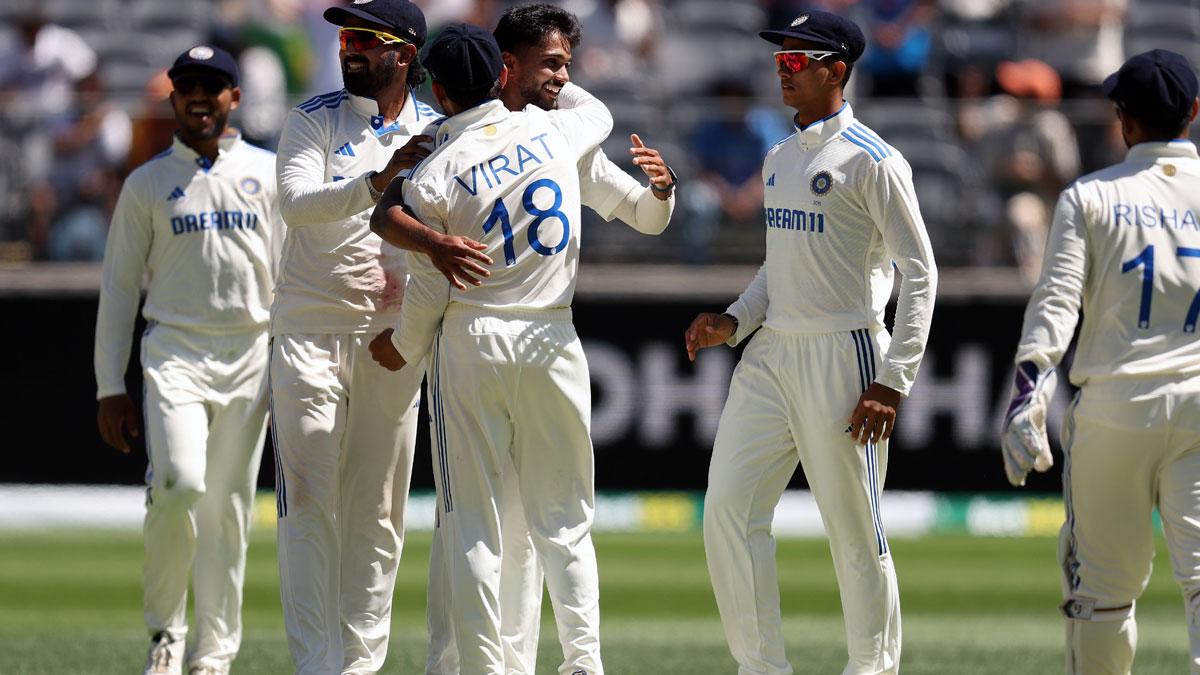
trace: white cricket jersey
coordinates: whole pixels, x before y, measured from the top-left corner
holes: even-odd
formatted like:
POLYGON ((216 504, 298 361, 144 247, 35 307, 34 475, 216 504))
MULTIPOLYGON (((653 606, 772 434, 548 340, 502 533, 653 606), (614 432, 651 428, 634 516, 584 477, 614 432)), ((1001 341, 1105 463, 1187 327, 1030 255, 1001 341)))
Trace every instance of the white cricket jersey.
POLYGON ((398 119, 385 125, 374 99, 355 96, 343 90, 312 98, 290 111, 281 136, 278 151, 278 172, 282 214, 288 228, 271 320, 271 334, 300 333, 359 333, 376 331, 393 324, 401 306, 406 278, 405 252, 382 241, 368 226, 374 204, 365 178, 370 172, 384 169, 393 154, 439 115, 433 109, 409 95, 398 119))
POLYGON ((875 381, 907 395, 915 379, 926 345, 935 297, 937 274, 931 247, 913 189, 911 169, 900 153, 855 119, 848 103, 837 112, 795 133, 768 151, 763 168, 767 259, 748 288, 727 311, 738 318, 739 328, 730 341, 735 344, 762 325, 783 333, 826 333, 884 326, 884 311, 893 287, 893 265, 902 275, 893 339, 875 381))
POLYGON ((1130 149, 1124 162, 1080 178, 1060 195, 1050 234, 1041 277, 1027 307, 1016 362, 1032 361, 1043 370, 1059 362, 1068 348, 1082 308, 1083 319, 1069 380, 1074 384, 1156 376, 1200 376, 1200 342, 1196 330, 1200 304, 1200 159, 1193 143, 1181 140, 1139 144, 1130 149))
POLYGON ((144 275, 148 280, 143 316, 146 320, 204 333, 216 334, 266 329, 283 229, 278 210, 274 153, 255 147, 233 132, 220 139, 218 159, 211 163, 176 137, 172 147, 135 170, 124 183, 113 215, 105 252, 95 343, 95 366, 99 398, 125 392, 124 378, 132 342, 132 331, 144 275))
POLYGON ((416 363, 425 354, 448 302, 488 308, 543 309, 569 307, 572 302, 579 258, 580 191, 578 161, 608 136, 613 120, 605 105, 578 87, 570 84, 562 89, 563 109, 547 111, 531 106, 518 113, 508 111, 500 100, 489 101, 445 120, 437 130, 437 149, 415 168, 403 188, 404 201, 418 219, 440 232, 471 237, 489 246, 484 252, 496 262, 481 286, 462 291, 452 288, 423 255, 410 256, 412 275, 394 341, 406 361, 416 363))
POLYGON ((658 235, 665 230, 670 220, 675 203, 674 190, 666 201, 655 198, 649 185, 643 185, 624 171, 609 159, 601 148, 597 147, 583 156, 578 163, 582 204, 590 208, 607 221, 617 217, 642 234, 658 235))

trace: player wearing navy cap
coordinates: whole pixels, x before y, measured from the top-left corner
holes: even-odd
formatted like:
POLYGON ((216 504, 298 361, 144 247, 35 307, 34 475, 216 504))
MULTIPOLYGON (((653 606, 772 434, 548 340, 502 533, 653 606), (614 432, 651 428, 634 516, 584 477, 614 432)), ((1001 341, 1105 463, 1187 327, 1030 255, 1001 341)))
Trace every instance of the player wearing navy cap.
POLYGON ((1046 432, 1046 411, 1056 383, 1055 371, 1080 324, 1069 380, 1080 388, 1069 411, 1062 436, 1065 519, 1058 546, 1066 622, 1066 673, 1126 675, 1131 671, 1137 638, 1135 606, 1149 579, 1154 551, 1153 511, 1157 508, 1188 618, 1191 674, 1200 674, 1200 470, 1200 342, 1196 335, 1200 303, 1200 157, 1187 134, 1200 109, 1197 76, 1184 57, 1162 49, 1134 55, 1102 84, 1105 94, 1115 103, 1128 153, 1124 162, 1080 178, 1060 195, 1049 237, 1041 278, 1028 304, 1016 356, 1017 374, 1001 437, 1006 474, 1013 485, 1023 485, 1030 469, 1045 471, 1053 464, 1046 432))
MULTIPOLYGON (((560 91, 568 82, 572 52, 583 38, 578 20, 566 10, 550 4, 514 6, 502 14, 494 33, 509 75, 500 96, 508 110, 518 112, 531 104, 545 111, 558 108, 560 91)), ((510 675, 535 672, 542 602, 543 576, 520 504, 520 489, 515 483, 515 472, 510 471, 504 494, 511 504, 502 510, 505 518, 501 586, 501 620, 506 672, 510 675)), ((674 205, 674 176, 658 152, 633 135, 630 151, 650 182, 644 186, 620 169, 598 148, 583 156, 578 163, 582 202, 607 220, 618 218, 637 231, 654 236, 666 230, 674 205)), ((444 558, 443 538, 435 536, 431 552, 427 608, 429 637, 426 675, 456 675, 460 672, 448 600, 450 590, 444 558)), ((373 219, 385 238, 403 216, 400 183, 394 183, 381 200, 373 219)))
POLYGON ((271 320, 271 407, 277 462, 278 549, 282 602, 289 646, 298 674, 377 673, 386 658, 395 575, 402 548, 403 524, 418 420, 417 407, 421 375, 417 369, 390 374, 371 362, 367 348, 371 336, 396 322, 407 276, 403 252, 385 243, 368 229, 370 212, 391 178, 423 157, 412 137, 439 115, 411 94, 425 76, 416 58, 427 32, 421 11, 407 0, 373 0, 328 8, 323 16, 338 26, 344 89, 305 101, 290 112, 279 142, 278 178, 283 216, 288 228, 271 320))
POLYGON ((143 428, 124 385, 142 280, 148 278, 143 314, 147 322, 140 359, 144 372, 144 427, 148 459, 145 532, 144 616, 152 637, 145 673, 181 674, 185 661, 192 675, 226 674, 240 646, 242 589, 247 541, 266 420, 267 322, 283 229, 278 213, 273 154, 245 143, 226 123, 239 98, 237 69, 231 54, 203 44, 181 55, 168 72, 173 86, 171 101, 180 128, 170 149, 135 170, 124 183, 114 212, 104 260, 95 345, 100 430, 105 442, 129 453, 125 432, 138 436, 143 428), (195 613, 191 650, 185 655, 189 570, 192 578, 195 613))
POLYGON ((405 206, 435 231, 454 236, 480 236, 496 266, 469 292, 452 287, 426 256, 410 255, 411 276, 397 329, 381 333, 372 343, 372 355, 386 367, 406 372, 431 352, 429 374, 440 536, 446 553, 454 630, 462 673, 501 675, 511 672, 502 633, 501 568, 508 509, 521 508, 547 581, 565 659, 558 672, 600 675, 598 580, 590 532, 594 510, 593 459, 590 438, 590 393, 586 363, 569 313, 579 256, 579 159, 600 144, 613 122, 604 105, 572 84, 561 89, 559 110, 547 112, 533 106, 514 114, 498 99, 508 75, 495 39, 480 28, 459 24, 447 27, 427 50, 423 61, 433 76, 434 92, 449 116, 436 130, 436 149, 400 185, 405 206), (506 497, 509 484, 520 489, 519 501, 506 497))
POLYGON ((768 151, 763 170, 767 250, 765 263, 743 295, 722 314, 702 313, 685 332, 685 347, 693 360, 697 350, 727 342, 732 345, 755 333, 736 368, 715 441, 704 511, 704 532, 709 571, 726 636, 740 673, 780 675, 793 672, 785 657, 771 521, 777 504, 798 463, 803 467, 827 532, 841 596, 849 658, 844 674, 895 673, 899 667, 901 640, 897 582, 879 508, 887 460, 887 445, 900 403, 913 384, 927 340, 936 286, 936 268, 912 183, 911 169, 898 152, 856 119, 842 92, 848 74, 865 47, 862 33, 853 22, 828 12, 812 11, 797 17, 787 28, 760 34, 783 48, 774 54, 784 103, 795 110, 795 133, 768 151), (884 326, 884 311, 893 287, 893 265, 902 275, 893 337, 884 326))

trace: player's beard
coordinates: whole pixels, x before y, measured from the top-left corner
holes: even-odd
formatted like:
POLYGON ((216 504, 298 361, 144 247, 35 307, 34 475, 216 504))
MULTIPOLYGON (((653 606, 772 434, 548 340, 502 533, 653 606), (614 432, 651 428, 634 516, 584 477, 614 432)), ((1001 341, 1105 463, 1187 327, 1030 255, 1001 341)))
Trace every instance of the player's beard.
POLYGON ((211 115, 211 122, 204 124, 191 124, 186 116, 180 118, 180 138, 186 142, 196 142, 212 140, 221 136, 225 131, 230 113, 230 109, 223 109, 218 105, 213 104, 211 115))
POLYGON ((546 87, 550 85, 550 81, 538 82, 535 80, 522 81, 518 85, 518 90, 522 99, 535 106, 544 110, 553 110, 557 108, 559 91, 547 91, 546 87))
POLYGON ((397 67, 398 55, 395 51, 383 57, 379 64, 372 66, 369 60, 360 56, 349 56, 343 59, 341 65, 344 84, 347 91, 355 96, 374 97, 381 91, 392 83, 399 74, 401 70, 397 67), (350 61, 357 61, 365 64, 366 68, 359 72, 351 73, 346 70, 346 63, 350 61))

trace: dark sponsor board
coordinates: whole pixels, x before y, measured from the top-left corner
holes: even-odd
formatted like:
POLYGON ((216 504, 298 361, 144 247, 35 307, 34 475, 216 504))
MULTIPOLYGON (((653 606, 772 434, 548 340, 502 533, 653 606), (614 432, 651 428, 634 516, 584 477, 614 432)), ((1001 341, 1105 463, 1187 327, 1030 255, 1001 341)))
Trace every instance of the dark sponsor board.
MULTIPOLYGON (((597 486, 602 489, 702 489, 705 485, 712 440, 739 351, 721 347, 704 350, 695 364, 688 363, 681 336, 697 311, 722 311, 724 301, 579 299, 573 315, 589 359, 593 389, 593 424, 597 486)), ((995 432, 1007 401, 1012 374, 1011 357, 1020 328, 1023 299, 942 298, 938 303, 928 353, 916 387, 902 408, 886 471, 888 488, 951 491, 991 491, 1007 489, 995 432)), ((94 295, 78 294, 55 297, 18 295, 0 298, 6 320, 3 401, 6 441, 0 483, 137 483, 143 479, 146 458, 139 452, 126 456, 103 446, 96 431, 92 347, 97 302, 94 295)), ((414 487, 432 487, 428 437, 423 428, 417 452, 414 487)), ((1043 492, 1059 489, 1057 470, 1030 478, 1030 488, 1043 492)), ((1050 420, 1053 441, 1070 392, 1062 385, 1050 420)), ((269 488, 273 475, 271 451, 265 452, 260 484, 269 488)), ((129 392, 141 392, 140 372, 134 367, 128 377, 129 392)), ((799 473, 792 487, 805 485, 799 473)))

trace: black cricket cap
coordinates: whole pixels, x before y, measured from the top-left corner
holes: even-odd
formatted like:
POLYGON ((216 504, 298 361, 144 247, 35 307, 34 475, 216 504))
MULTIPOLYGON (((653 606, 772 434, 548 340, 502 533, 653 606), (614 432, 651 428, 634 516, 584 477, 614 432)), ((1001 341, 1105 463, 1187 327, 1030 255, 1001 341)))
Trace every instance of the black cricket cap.
POLYGON ((232 86, 238 86, 239 79, 236 61, 230 53, 220 48, 207 45, 198 45, 181 54, 167 72, 169 78, 174 79, 185 71, 208 70, 221 75, 227 79, 232 86))
POLYGON ((424 45, 427 34, 427 27, 425 17, 421 9, 408 0, 354 0, 350 5, 330 7, 322 14, 325 20, 339 26, 344 25, 347 17, 354 16, 388 28, 393 35, 406 40, 419 48, 424 45))
POLYGON ((1184 124, 1200 89, 1195 72, 1185 57, 1169 50, 1156 49, 1133 56, 1124 63, 1119 70, 1106 78, 1102 86, 1105 95, 1138 120, 1162 127, 1171 127, 1184 124))
POLYGON ((785 29, 763 31, 759 33, 761 38, 781 46, 785 38, 794 38, 811 42, 830 51, 843 55, 851 62, 856 61, 862 54, 865 48, 865 37, 857 24, 846 18, 829 12, 818 10, 811 10, 798 16, 785 29))
POLYGON ((499 77, 503 64, 500 48, 491 32, 474 25, 463 23, 454 23, 446 26, 427 47, 421 62, 435 81, 448 88, 458 91, 473 91, 486 88, 494 84, 499 77))

